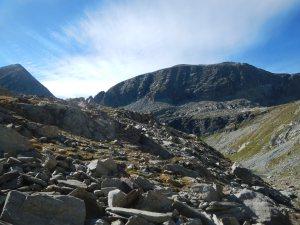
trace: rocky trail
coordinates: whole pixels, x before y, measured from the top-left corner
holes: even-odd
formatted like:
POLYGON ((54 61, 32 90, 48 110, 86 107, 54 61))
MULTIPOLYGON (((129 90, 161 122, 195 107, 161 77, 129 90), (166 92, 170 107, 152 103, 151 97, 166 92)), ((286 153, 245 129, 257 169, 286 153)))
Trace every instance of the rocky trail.
POLYGON ((150 115, 132 112, 122 109, 117 109, 89 104, 85 102, 22 96, 0 95, 0 207, 1 213, 0 224, 27 225, 149 225, 154 224, 175 225, 179 224, 192 225, 244 225, 259 224, 274 225, 299 224, 299 212, 292 204, 292 196, 274 189, 259 177, 253 174, 249 170, 234 164, 220 153, 197 138, 161 124, 150 115))

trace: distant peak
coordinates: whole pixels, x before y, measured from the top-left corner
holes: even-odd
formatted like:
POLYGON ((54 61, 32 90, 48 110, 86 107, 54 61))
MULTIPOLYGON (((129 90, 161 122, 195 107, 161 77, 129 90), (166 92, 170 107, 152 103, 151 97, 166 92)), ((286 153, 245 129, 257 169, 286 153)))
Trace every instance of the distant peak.
POLYGON ((0 68, 5 69, 10 69, 8 68, 13 69, 19 69, 26 70, 21 64, 17 63, 18 64, 13 64, 1 67, 0 68))

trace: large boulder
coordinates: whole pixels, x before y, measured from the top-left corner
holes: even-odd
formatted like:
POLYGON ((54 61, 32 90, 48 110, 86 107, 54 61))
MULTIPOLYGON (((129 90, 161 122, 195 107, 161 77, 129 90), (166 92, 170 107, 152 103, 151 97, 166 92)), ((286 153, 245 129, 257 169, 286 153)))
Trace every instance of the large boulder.
POLYGON ((238 193, 234 195, 252 212, 257 222, 264 223, 262 224, 269 225, 290 225, 288 217, 280 212, 280 211, 276 206, 274 202, 268 197, 260 193, 247 189, 242 189, 242 190, 238 192, 238 193))
POLYGON ((118 168, 117 165, 112 158, 107 158, 109 159, 99 160, 94 160, 89 163, 88 168, 89 173, 96 177, 99 177, 112 175, 118 172, 118 168))
POLYGON ((245 183, 249 184, 250 185, 263 185, 264 183, 264 182, 259 176, 255 175, 248 169, 241 166, 237 163, 234 163, 231 168, 231 173, 237 177, 245 183))
POLYGON ((105 212, 103 207, 100 206, 100 204, 98 204, 97 199, 92 193, 88 192, 83 189, 79 188, 77 188, 68 195, 81 199, 85 202, 86 214, 86 219, 92 219, 99 218, 103 216, 105 212))
POLYGON ((84 223, 86 214, 84 201, 80 199, 70 196, 50 196, 42 194, 26 195, 20 192, 15 191, 11 191, 7 196, 3 210, 1 216, 1 220, 11 223, 15 225, 55 225, 83 225, 84 223))
POLYGON ((149 191, 141 196, 135 207, 135 208, 144 210, 148 211, 157 212, 171 212, 172 210, 172 203, 174 202, 165 196, 159 191, 153 190, 154 191, 149 191))
POLYGON ((54 138, 58 137, 60 133, 59 129, 55 126, 49 125, 44 125, 39 123, 29 122, 27 125, 30 130, 36 135, 41 137, 54 138))
POLYGON ((21 135, 16 131, 10 128, 5 127, 1 125, 0 126, 0 157, 3 156, 4 153, 8 153, 11 155, 15 155, 20 152, 28 150, 31 148, 30 141, 29 143, 28 139, 21 135))

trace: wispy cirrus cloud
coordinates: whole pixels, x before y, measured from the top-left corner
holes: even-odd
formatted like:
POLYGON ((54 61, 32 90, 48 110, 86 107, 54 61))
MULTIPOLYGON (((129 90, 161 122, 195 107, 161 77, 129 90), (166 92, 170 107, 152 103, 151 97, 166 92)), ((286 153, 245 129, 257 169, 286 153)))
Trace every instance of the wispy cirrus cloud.
POLYGON ((202 0, 167 0, 163 1, 157 0, 127 0, 123 1, 105 1, 95 7, 86 10, 81 17, 62 27, 60 32, 53 32, 49 43, 43 39, 36 37, 44 46, 49 55, 41 64, 31 65, 31 69, 34 73, 44 75, 43 83, 58 96, 64 97, 93 95, 100 91, 105 90, 117 82, 135 75, 151 71, 176 64, 187 63, 195 64, 204 63, 211 63, 228 60, 230 55, 237 53, 266 38, 269 34, 264 31, 268 23, 275 17, 286 12, 297 0, 230 0, 226 1, 212 0, 208 1, 202 0))

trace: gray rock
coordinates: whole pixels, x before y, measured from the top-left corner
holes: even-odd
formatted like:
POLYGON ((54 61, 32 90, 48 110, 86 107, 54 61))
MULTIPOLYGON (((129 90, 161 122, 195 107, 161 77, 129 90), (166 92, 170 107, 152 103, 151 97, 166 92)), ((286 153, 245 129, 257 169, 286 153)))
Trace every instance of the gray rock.
POLYGON ((8 153, 11 155, 15 155, 21 152, 23 152, 29 150, 31 147, 31 145, 27 138, 26 138, 18 133, 18 132, 10 128, 5 127, 1 125, 0 126, 0 157, 3 156, 4 153, 8 153))
POLYGON ((42 125, 44 126, 40 127, 39 131, 39 135, 45 137, 50 138, 54 138, 58 137, 59 133, 59 129, 55 126, 47 125, 42 125))
POLYGON ((86 189, 87 187, 88 186, 84 183, 80 181, 71 179, 67 179, 69 180, 59 180, 57 181, 59 186, 64 186, 72 188, 79 188, 86 189))
POLYGON ((185 225, 202 225, 202 221, 199 219, 189 219, 188 221, 183 224, 185 225))
POLYGON ((197 184, 191 187, 191 190, 196 193, 198 197, 204 201, 210 202, 213 201, 219 201, 221 193, 218 192, 217 188, 216 188, 212 185, 202 183, 204 184, 197 184))
POLYGON ((121 220, 117 220, 115 221, 114 221, 110 224, 113 225, 124 225, 124 224, 121 220))
POLYGON ((44 164, 43 162, 43 167, 44 167, 50 171, 54 170, 57 165, 57 161, 54 156, 49 154, 50 155, 47 155, 44 164))
POLYGON ((131 216, 126 224, 127 225, 154 225, 154 224, 148 221, 142 217, 140 216, 132 216, 132 218, 131 216))
POLYGON ((139 216, 150 222, 157 223, 162 223, 171 219, 173 215, 172 213, 162 213, 152 212, 141 210, 128 208, 114 207, 110 207, 106 209, 109 212, 117 214, 124 216, 130 217, 131 216, 139 216))
POLYGON ((0 225, 13 225, 13 224, 5 222, 0 220, 0 225))
POLYGON ((231 168, 231 173, 238 177, 240 179, 245 183, 249 184, 250 185, 260 185, 264 184, 263 180, 259 177, 253 174, 252 173, 249 169, 242 167, 237 163, 234 163, 231 168))
POLYGON ((104 215, 105 211, 105 209, 98 204, 97 199, 92 193, 88 192, 83 189, 79 188, 77 188, 68 195, 84 200, 86 211, 86 219, 91 219, 100 218, 104 215))
POLYGON ((74 188, 67 187, 63 187, 55 185, 50 185, 46 187, 45 190, 45 191, 50 192, 57 192, 61 194, 67 194, 71 193, 74 189, 74 188))
POLYGON ((137 176, 132 178, 133 181, 137 186, 145 191, 153 190, 155 185, 148 180, 140 176, 137 176))
POLYGON ((34 177, 31 176, 26 174, 22 174, 22 178, 27 181, 33 183, 40 185, 43 187, 46 187, 47 186, 47 182, 44 181, 44 180, 34 177))
POLYGON ((107 221, 100 219, 95 219, 87 221, 86 221, 85 225, 110 225, 107 221))
POLYGON ((83 225, 85 218, 85 206, 83 201, 77 198, 70 196, 50 196, 39 194, 29 196, 19 192, 15 191, 11 191, 8 195, 1 215, 1 220, 17 225, 64 225, 68 224, 77 225, 83 225))
POLYGON ((88 166, 88 170, 93 176, 98 177, 107 176, 112 175, 118 172, 118 168, 116 163, 115 163, 113 159, 109 158, 108 159, 100 160, 92 160, 88 166))
POLYGON ((59 136, 59 129, 55 126, 41 124, 39 123, 29 122, 27 125, 30 130, 36 135, 40 137, 53 138, 55 138, 59 136))
POLYGON ((113 190, 118 189, 117 187, 104 187, 106 188, 102 188, 99 190, 95 190, 94 193, 95 196, 100 197, 107 196, 109 192, 113 190))
POLYGON ((201 220, 204 225, 209 225, 213 224, 212 220, 211 219, 206 213, 194 208, 193 208, 182 202, 175 200, 173 204, 173 208, 175 209, 182 215, 189 218, 197 218, 201 220))
POLYGON ((283 215, 272 200, 268 197, 260 193, 251 190, 245 189, 243 189, 236 194, 235 195, 238 199, 244 203, 244 204, 255 216, 256 221, 259 222, 269 225, 277 225, 288 224, 289 218, 288 220, 287 216, 283 215))
POLYGON ((126 194, 120 190, 118 189, 117 189, 110 191, 108 194, 108 206, 111 207, 123 207, 127 204, 126 199, 126 194))
POLYGON ((199 173, 193 170, 188 169, 180 165, 176 164, 169 164, 165 166, 165 170, 167 170, 179 175, 191 177, 198 177, 199 175, 199 173))
POLYGON ((213 219, 215 223, 215 224, 220 225, 240 225, 240 224, 236 218, 235 217, 227 216, 223 217, 219 219, 216 215, 213 215, 213 219))
POLYGON ((101 188, 114 187, 116 187, 126 193, 127 193, 131 190, 129 186, 123 181, 118 178, 105 178, 101 183, 101 188))
POLYGON ((163 225, 176 225, 176 223, 172 220, 171 220, 164 222, 163 225))
POLYGON ((5 163, 6 160, 4 159, 0 159, 0 175, 2 175, 3 171, 3 167, 5 163))
POLYGON ((0 185, 5 183, 18 177, 19 176, 19 172, 17 171, 9 171, 11 172, 4 173, 4 174, 0 176, 0 185))
POLYGON ((141 196, 136 205, 135 208, 148 211, 159 212, 171 212, 172 210, 172 203, 174 202, 162 194, 160 193, 162 192, 154 190, 146 193, 141 196))

